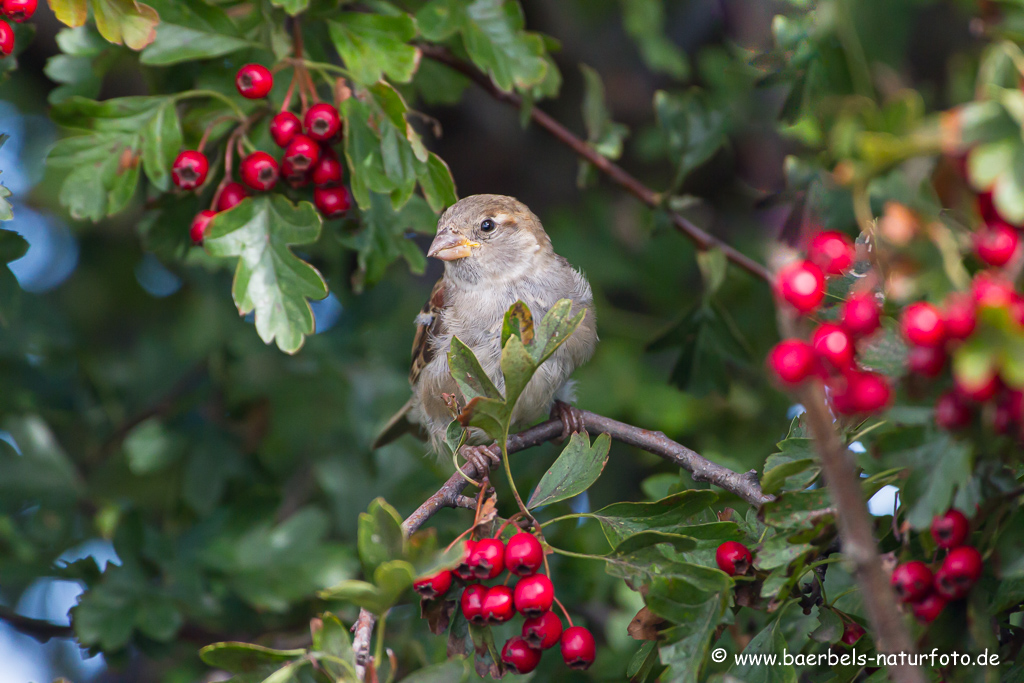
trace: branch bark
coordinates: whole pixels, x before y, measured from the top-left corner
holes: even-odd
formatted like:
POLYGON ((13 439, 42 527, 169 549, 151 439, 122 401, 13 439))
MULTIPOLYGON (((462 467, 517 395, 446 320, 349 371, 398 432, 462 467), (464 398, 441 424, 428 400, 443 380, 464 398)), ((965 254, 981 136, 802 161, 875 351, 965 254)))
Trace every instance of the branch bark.
MULTIPOLYGON (((584 427, 588 432, 609 434, 614 440, 643 449, 679 466, 691 473, 694 480, 714 484, 755 506, 774 500, 773 496, 762 493, 755 470, 744 473, 738 473, 708 460, 694 451, 670 439, 661 432, 651 431, 611 419, 589 411, 579 410, 584 427)), ((441 509, 449 507, 473 507, 473 499, 461 495, 469 483, 465 477, 455 472, 442 487, 415 510, 401 525, 407 537, 416 531, 441 509)), ((512 454, 558 438, 562 435, 563 426, 560 420, 550 420, 509 436, 506 450, 512 454)), ((370 643, 376 616, 362 609, 352 629, 358 676, 363 680, 365 673, 365 663, 369 661, 370 643)), ((462 472, 470 477, 483 476, 469 463, 462 467, 462 472)), ((490 446, 498 453, 497 445, 490 446)))
MULTIPOLYGON (((650 207, 665 210, 677 229, 693 241, 701 251, 718 247, 729 260, 753 275, 767 282, 772 282, 771 272, 763 265, 698 227, 679 213, 666 209, 663 205, 663 195, 649 188, 614 162, 598 153, 595 149, 545 112, 535 106, 531 106, 530 117, 534 123, 547 131, 561 143, 571 149, 580 157, 594 166, 610 179, 650 207)), ((471 64, 453 55, 446 47, 420 43, 419 47, 424 56, 447 66, 464 75, 495 99, 519 110, 523 105, 523 99, 517 93, 501 91, 487 75, 471 64)))

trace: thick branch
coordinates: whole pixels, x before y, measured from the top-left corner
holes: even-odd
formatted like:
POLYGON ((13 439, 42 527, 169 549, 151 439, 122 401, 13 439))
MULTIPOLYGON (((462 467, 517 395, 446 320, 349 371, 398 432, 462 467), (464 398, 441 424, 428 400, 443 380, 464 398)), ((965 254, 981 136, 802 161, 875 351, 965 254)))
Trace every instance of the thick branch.
MULTIPOLYGON (((820 385, 814 383, 803 390, 800 397, 806 411, 808 426, 814 438, 819 454, 824 477, 837 511, 837 523, 844 555, 853 563, 862 599, 866 607, 878 650, 884 653, 915 652, 914 644, 897 608, 898 603, 882 567, 873 533, 873 524, 863 496, 859 478, 847 451, 841 444, 825 402, 824 392, 820 385)), ((890 677, 898 683, 925 683, 923 675, 919 667, 902 665, 889 668, 890 677)))
POLYGON ((74 638, 74 631, 70 625, 56 624, 47 620, 33 618, 18 614, 9 608, 0 605, 0 620, 8 624, 17 631, 33 638, 42 643, 46 643, 52 638, 74 638))
MULTIPOLYGON (((663 196, 648 187, 615 163, 599 153, 591 146, 549 115, 533 105, 530 110, 530 116, 534 123, 546 130, 559 141, 648 206, 663 209, 663 196)), ((729 260, 760 279, 771 282, 771 273, 766 267, 698 227, 679 213, 665 209, 678 230, 687 236, 702 250, 718 247, 729 260)), ((523 106, 523 100, 517 93, 501 91, 489 77, 474 66, 454 56, 447 48, 423 43, 420 48, 424 56, 443 64, 465 75, 495 99, 518 109, 523 106)))

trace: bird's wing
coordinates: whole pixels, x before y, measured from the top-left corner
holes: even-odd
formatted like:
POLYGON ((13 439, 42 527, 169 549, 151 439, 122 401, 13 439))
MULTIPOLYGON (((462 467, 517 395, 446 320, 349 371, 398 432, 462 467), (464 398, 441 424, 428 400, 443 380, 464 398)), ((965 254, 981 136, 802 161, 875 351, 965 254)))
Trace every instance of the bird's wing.
MULTIPOLYGON (((433 337, 439 335, 442 326, 440 313, 445 303, 443 279, 437 281, 426 304, 416 318, 416 330, 413 342, 411 367, 409 377, 411 385, 415 386, 422 369, 433 359, 435 352, 434 345, 429 341, 433 337)), ((373 442, 372 448, 379 448, 397 439, 407 433, 411 433, 424 441, 427 435, 423 427, 409 419, 409 414, 414 404, 415 397, 409 400, 387 423, 373 442)))

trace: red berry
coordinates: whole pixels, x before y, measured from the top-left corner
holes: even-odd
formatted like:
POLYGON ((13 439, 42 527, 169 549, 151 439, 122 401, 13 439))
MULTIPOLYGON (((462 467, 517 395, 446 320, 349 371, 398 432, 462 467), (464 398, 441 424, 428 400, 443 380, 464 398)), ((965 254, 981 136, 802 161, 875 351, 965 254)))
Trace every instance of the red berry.
POLYGON ((347 212, 351 205, 351 200, 349 192, 345 187, 322 188, 318 187, 314 189, 314 203, 316 207, 324 217, 330 219, 338 217, 347 212))
POLYGON ((246 156, 241 165, 240 172, 243 182, 252 189, 259 191, 268 191, 277 183, 279 170, 277 161, 268 153, 261 151, 256 151, 246 156))
POLYGON ((465 587, 460 600, 460 604, 463 615, 469 622, 479 625, 486 623, 482 613, 484 600, 488 591, 487 587, 477 584, 472 584, 465 587))
POLYGON ((341 123, 338 112, 334 106, 326 103, 318 103, 309 108, 304 117, 305 128, 310 138, 322 142, 332 139, 338 133, 341 123))
POLYGON ((780 296, 799 312, 805 314, 814 310, 822 301, 825 291, 825 284, 824 275, 819 267, 809 261, 795 261, 782 268, 778 274, 777 282, 780 296))
POLYGON ((915 617, 919 621, 923 623, 930 623, 936 619, 945 607, 947 603, 947 599, 938 593, 930 593, 922 598, 922 599, 911 604, 911 609, 915 617))
POLYGON ((343 168, 341 163, 337 156, 332 153, 321 153, 321 159, 313 166, 311 178, 314 184, 319 187, 334 187, 340 185, 343 177, 343 168))
POLYGON ((518 532, 509 539, 505 549, 504 563, 506 568, 512 573, 519 576, 527 576, 535 573, 543 563, 544 555, 543 549, 538 539, 531 534, 524 532, 518 532))
POLYGON ((530 647, 540 650, 549 649, 559 642, 564 628, 560 618, 551 610, 538 617, 525 620, 522 629, 522 637, 530 647))
POLYGON ((504 570, 504 554, 505 548, 501 539, 489 538, 478 540, 469 559, 470 570, 477 579, 486 580, 496 578, 504 570))
POLYGON ((530 647, 522 637, 514 636, 508 640, 502 648, 501 657, 502 661, 517 674, 525 674, 533 671, 539 664, 541 657, 541 652, 530 647))
POLYGON ((282 111, 273 117, 269 126, 270 133, 275 143, 280 147, 285 148, 295 137, 303 132, 301 121, 297 115, 289 111, 282 111))
POLYGON ((579 670, 587 669, 593 662, 596 656, 596 646, 594 638, 590 631, 580 626, 572 626, 564 631, 561 637, 561 653, 566 664, 569 668, 579 670))
POLYGON ((295 168, 294 164, 287 158, 281 163, 281 175, 288 184, 294 188, 299 188, 308 185, 310 178, 308 170, 301 171, 295 168))
POLYGON ((0 20, 0 54, 4 57, 8 56, 14 51, 15 43, 15 37, 13 29, 11 27, 6 21, 0 20))
POLYGON ((969 533, 969 522, 963 513, 955 509, 951 509, 944 514, 934 517, 931 526, 931 534, 939 548, 948 549, 955 548, 963 544, 969 533))
POLYGON ((979 258, 985 263, 992 266, 1003 266, 1012 258, 1017 249, 1019 242, 1019 236, 1015 229, 1005 223, 1000 222, 987 226, 974 234, 974 247, 979 258))
POLYGON ((935 421, 939 427, 948 431, 955 431, 968 426, 971 421, 971 411, 968 405, 961 399, 957 393, 950 391, 940 396, 936 403, 935 410, 935 421))
POLYGON ((811 342, 817 357, 825 361, 836 369, 843 370, 850 368, 853 364, 855 351, 853 341, 841 326, 831 323, 821 323, 813 333, 811 342))
POLYGON ((297 134, 288 145, 285 151, 284 160, 291 163, 296 171, 301 171, 303 172, 311 170, 320 158, 321 151, 319 145, 306 135, 297 134))
POLYGON ((191 224, 190 229, 190 236, 194 244, 198 245, 202 243, 206 232, 210 223, 217 213, 211 210, 203 210, 196 215, 191 224))
POLYGON ((866 337, 876 331, 880 325, 880 308, 874 296, 869 293, 852 294, 843 304, 840 321, 843 328, 854 338, 866 337))
POLYGON ((752 562, 752 556, 750 551, 744 544, 734 541, 726 541, 719 545, 716 551, 715 559, 717 564, 720 569, 731 576, 741 575, 746 573, 750 567, 752 562))
POLYGON ((484 597, 481 615, 486 623, 493 624, 503 623, 511 619, 515 614, 512 589, 504 585, 498 585, 490 588, 484 597))
POLYGON ((3 14, 10 18, 16 22, 23 22, 31 18, 37 9, 38 0, 3 0, 3 4, 2 8, 3 14))
POLYGON ((978 550, 971 546, 961 546, 951 550, 943 562, 935 577, 935 588, 938 593, 950 599, 956 599, 964 597, 980 577, 983 569, 982 558, 978 550))
POLYGON ((891 584, 902 602, 915 602, 926 596, 932 589, 933 574, 925 563, 920 561, 911 561, 906 563, 898 565, 894 570, 891 577, 891 584))
POLYGON ((843 634, 840 639, 843 644, 852 646, 862 637, 865 635, 865 629, 859 624, 855 622, 848 622, 844 624, 843 634))
POLYGON ((998 401, 993 418, 993 428, 996 433, 1003 434, 1010 434, 1015 427, 1019 427, 1024 416, 1024 392, 1012 390, 1003 394, 998 401))
POLYGON ((453 573, 448 570, 444 570, 433 576, 417 580, 413 585, 414 590, 426 599, 433 599, 442 596, 447 593, 453 583, 453 573))
POLYGON ((193 150, 185 150, 178 155, 172 165, 172 179, 176 187, 185 190, 193 190, 204 183, 208 175, 209 165, 207 157, 201 152, 193 150))
POLYGON ((242 184, 235 182, 229 182, 222 190, 217 201, 217 211, 225 211, 229 210, 237 205, 249 196, 248 192, 242 184))
POLYGON ((814 351, 810 345, 800 339, 789 339, 779 342, 771 351, 767 359, 768 368, 785 384, 796 385, 801 383, 815 372, 817 365, 814 351))
POLYGON ((259 99, 265 97, 273 87, 273 76, 267 68, 258 64, 250 64, 243 66, 236 74, 236 87, 241 95, 249 99, 259 99))
POLYGON ((989 374, 969 380, 954 375, 954 388, 960 397, 975 402, 982 403, 989 400, 996 394, 999 389, 999 381, 998 376, 994 371, 989 374))
POLYGON ((465 580, 472 580, 474 577, 472 567, 469 562, 476 544, 475 540, 466 540, 464 546, 464 551, 462 560, 458 566, 452 571, 458 578, 465 580))
POLYGON ((901 328, 904 336, 912 345, 933 347, 940 346, 945 340, 945 327, 942 316, 937 308, 928 302, 918 302, 907 307, 903 312, 901 319, 901 328))
POLYGON ((987 191, 978 194, 977 199, 977 205, 978 211, 984 223, 991 223, 1003 220, 1002 219, 995 208, 992 192, 987 191))
POLYGON ((944 369, 947 357, 943 347, 933 347, 915 346, 910 349, 907 360, 908 367, 911 372, 931 378, 937 377, 944 369))
POLYGON ((846 375, 845 382, 836 386, 833 396, 833 402, 839 413, 848 414, 874 413, 883 409, 889 402, 891 398, 891 389, 886 379, 878 373, 861 371, 853 371, 846 375))
POLYGON ((542 574, 535 574, 519 580, 514 589, 514 600, 515 608, 527 618, 537 617, 550 609, 554 599, 554 586, 548 577, 542 574))
POLYGON ((1013 284, 1000 276, 988 271, 982 271, 977 274, 972 283, 972 292, 979 307, 999 308, 1006 307, 1012 303, 1014 296, 1013 284))
POLYGON ((808 259, 820 267, 826 275, 838 275, 847 270, 853 263, 855 252, 853 243, 847 235, 836 231, 825 231, 819 233, 812 239, 808 248, 808 259))
POLYGON ((945 302, 945 309, 943 318, 948 339, 960 340, 965 339, 971 335, 976 327, 977 303, 973 295, 966 293, 955 293, 948 296, 945 302))

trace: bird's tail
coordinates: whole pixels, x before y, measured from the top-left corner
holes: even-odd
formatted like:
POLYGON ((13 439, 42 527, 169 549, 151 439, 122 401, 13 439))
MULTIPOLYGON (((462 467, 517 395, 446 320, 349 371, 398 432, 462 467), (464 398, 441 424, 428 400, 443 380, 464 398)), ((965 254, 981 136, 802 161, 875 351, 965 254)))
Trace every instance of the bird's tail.
POLYGON ((413 406, 413 397, 407 402, 387 423, 372 443, 372 449, 380 448, 396 440, 407 433, 411 433, 421 440, 425 438, 422 427, 409 419, 409 414, 413 406))

